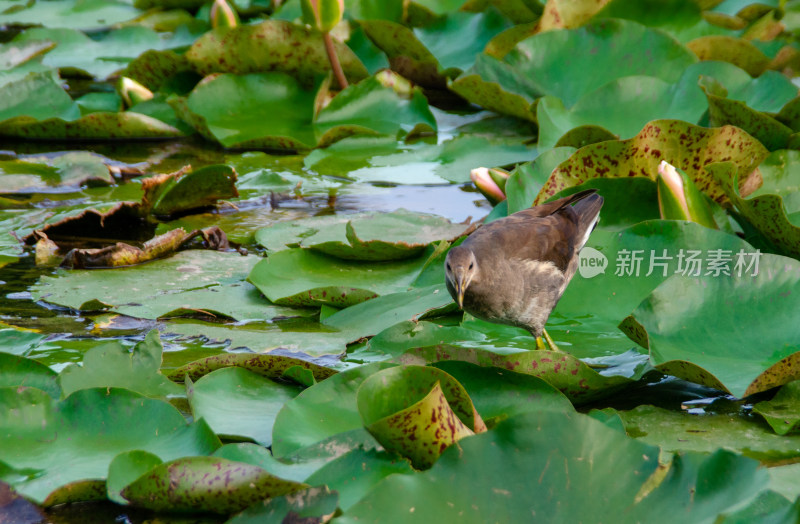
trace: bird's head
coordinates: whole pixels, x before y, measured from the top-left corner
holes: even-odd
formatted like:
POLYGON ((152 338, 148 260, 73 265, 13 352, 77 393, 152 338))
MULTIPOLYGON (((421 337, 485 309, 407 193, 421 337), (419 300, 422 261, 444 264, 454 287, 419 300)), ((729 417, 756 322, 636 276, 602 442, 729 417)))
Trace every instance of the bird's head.
POLYGON ((478 265, 474 253, 468 247, 458 246, 451 249, 448 253, 445 262, 445 267, 446 277, 454 289, 456 294, 454 297, 460 308, 463 308, 463 303, 464 295, 466 290, 478 271, 478 265))

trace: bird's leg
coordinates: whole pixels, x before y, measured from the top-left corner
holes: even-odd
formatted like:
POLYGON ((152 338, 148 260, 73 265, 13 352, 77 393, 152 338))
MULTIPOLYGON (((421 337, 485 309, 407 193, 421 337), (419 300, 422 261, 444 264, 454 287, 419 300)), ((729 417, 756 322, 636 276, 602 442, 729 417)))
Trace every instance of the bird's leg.
POLYGON ((550 348, 551 351, 561 352, 560 348, 557 346, 549 334, 546 330, 547 329, 543 329, 543 337, 547 343, 550 348))
POLYGON ((543 350, 548 349, 548 345, 551 351, 562 352, 558 347, 545 329, 542 329, 542 336, 535 336, 536 342, 536 350, 543 350), (547 345, 544 345, 546 341, 547 345))

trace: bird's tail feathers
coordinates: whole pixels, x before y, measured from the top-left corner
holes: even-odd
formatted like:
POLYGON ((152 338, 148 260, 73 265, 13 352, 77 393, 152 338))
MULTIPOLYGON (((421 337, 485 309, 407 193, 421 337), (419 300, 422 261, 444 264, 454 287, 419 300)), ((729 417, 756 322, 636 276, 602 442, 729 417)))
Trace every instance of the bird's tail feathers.
POLYGON ((593 192, 582 196, 578 202, 572 207, 578 216, 579 221, 578 230, 578 237, 582 239, 577 249, 581 249, 588 239, 592 231, 598 222, 601 209, 604 201, 603 197, 595 193, 594 190, 586 190, 593 192))

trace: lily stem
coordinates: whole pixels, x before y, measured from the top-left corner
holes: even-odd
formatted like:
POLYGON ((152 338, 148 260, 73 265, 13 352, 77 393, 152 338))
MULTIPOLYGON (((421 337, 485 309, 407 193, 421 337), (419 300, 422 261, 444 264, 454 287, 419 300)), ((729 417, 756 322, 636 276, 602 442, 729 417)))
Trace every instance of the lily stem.
POLYGON ((327 54, 333 71, 341 90, 349 86, 338 58, 336 54, 333 42, 329 32, 323 32, 323 38, 327 54))

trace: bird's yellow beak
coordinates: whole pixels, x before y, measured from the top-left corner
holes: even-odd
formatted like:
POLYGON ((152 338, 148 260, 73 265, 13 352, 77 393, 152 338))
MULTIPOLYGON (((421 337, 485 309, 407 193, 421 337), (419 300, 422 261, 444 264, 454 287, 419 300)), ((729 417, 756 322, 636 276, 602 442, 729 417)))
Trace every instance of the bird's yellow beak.
POLYGON ((460 309, 463 309, 463 304, 465 288, 465 284, 464 280, 463 275, 458 275, 456 282, 456 288, 457 298, 456 300, 460 309))

